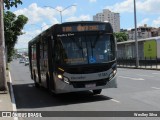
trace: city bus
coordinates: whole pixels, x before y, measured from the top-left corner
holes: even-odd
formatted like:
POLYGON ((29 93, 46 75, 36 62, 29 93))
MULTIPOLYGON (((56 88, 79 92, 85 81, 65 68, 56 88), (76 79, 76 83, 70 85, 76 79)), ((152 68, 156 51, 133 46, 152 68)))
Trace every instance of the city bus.
POLYGON ((56 24, 52 26, 34 38, 28 43, 29 63, 31 77, 34 81, 36 88, 41 86, 46 88, 50 91, 56 94, 72 92, 85 91, 91 91, 95 94, 100 94, 103 88, 117 88, 116 72, 117 74, 116 51, 116 45, 111 24, 108 22, 83 21, 75 22, 68 22, 60 24, 56 24))

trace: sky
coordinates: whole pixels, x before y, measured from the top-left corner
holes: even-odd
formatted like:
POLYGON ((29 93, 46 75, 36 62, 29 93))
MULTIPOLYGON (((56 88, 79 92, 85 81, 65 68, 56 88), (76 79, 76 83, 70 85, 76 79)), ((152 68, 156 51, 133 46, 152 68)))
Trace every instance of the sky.
MULTIPOLYGON (((21 35, 18 39, 18 41, 15 47, 18 48, 27 48, 28 44, 28 40, 29 41, 52 25, 56 24, 57 23, 61 23, 61 20, 60 13, 58 10, 62 11, 62 22, 77 21, 93 20, 93 15, 97 15, 95 14, 100 13, 105 9, 109 9, 113 12, 120 13, 120 28, 122 29, 126 29, 130 30, 130 29, 134 28, 134 5, 133 0, 22 0, 23 4, 18 6, 17 8, 11 8, 11 11, 15 13, 17 16, 22 14, 28 17, 28 22, 25 26, 23 30, 25 34, 21 35)), ((147 26, 156 27, 160 27, 160 0, 136 0, 137 26, 142 26, 147 23, 147 26)))

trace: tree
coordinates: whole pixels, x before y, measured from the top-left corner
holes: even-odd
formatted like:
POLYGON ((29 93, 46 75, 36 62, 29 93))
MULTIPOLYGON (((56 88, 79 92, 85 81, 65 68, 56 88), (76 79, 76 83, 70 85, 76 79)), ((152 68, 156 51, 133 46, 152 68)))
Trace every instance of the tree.
POLYGON ((127 41, 128 37, 128 35, 127 34, 123 32, 118 32, 120 33, 116 33, 114 34, 117 40, 117 42, 120 42, 127 41))
POLYGON ((15 6, 16 8, 18 4, 22 4, 22 1, 20 0, 4 0, 5 6, 8 10, 12 7, 15 6))
POLYGON ((5 60, 4 57, 5 59, 4 48, 5 48, 4 43, 4 26, 3 22, 4 24, 3 17, 3 6, 5 2, 5 6, 7 9, 11 9, 9 8, 13 6, 17 7, 17 4, 22 4, 22 1, 20 0, 0 0, 0 57, 1 55, 0 60, 0 66, 1 70, 0 75, 0 91, 6 91, 7 89, 6 77, 6 73, 5 66, 6 68, 5 64, 5 60))
POLYGON ((25 24, 27 23, 28 19, 26 16, 22 15, 19 15, 17 18, 15 14, 9 11, 8 11, 4 13, 4 28, 5 44, 7 48, 8 60, 9 63, 11 60, 11 58, 14 52, 14 47, 17 41, 18 37, 19 36, 23 34, 22 30, 25 24))

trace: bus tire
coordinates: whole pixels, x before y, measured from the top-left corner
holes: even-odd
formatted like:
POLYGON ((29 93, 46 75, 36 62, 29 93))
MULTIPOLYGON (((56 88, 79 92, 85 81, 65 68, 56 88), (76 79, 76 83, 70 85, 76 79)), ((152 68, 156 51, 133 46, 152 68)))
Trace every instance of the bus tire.
POLYGON ((96 89, 98 90, 93 90, 93 94, 95 95, 96 94, 100 94, 102 91, 102 89, 96 89))
POLYGON ((49 80, 49 76, 50 75, 46 74, 46 82, 47 90, 50 91, 49 80))
POLYGON ((36 81, 36 76, 34 72, 34 84, 36 88, 39 88, 39 85, 36 81))

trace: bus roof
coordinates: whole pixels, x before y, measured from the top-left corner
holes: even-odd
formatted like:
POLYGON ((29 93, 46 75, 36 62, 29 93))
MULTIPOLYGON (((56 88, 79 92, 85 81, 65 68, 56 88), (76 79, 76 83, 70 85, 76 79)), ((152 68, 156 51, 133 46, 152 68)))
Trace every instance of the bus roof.
POLYGON ((98 24, 96 23, 101 24, 99 23, 104 24, 106 24, 104 23, 111 24, 109 22, 105 22, 97 21, 75 21, 73 22, 65 22, 61 24, 58 25, 60 25, 73 24, 98 24))

